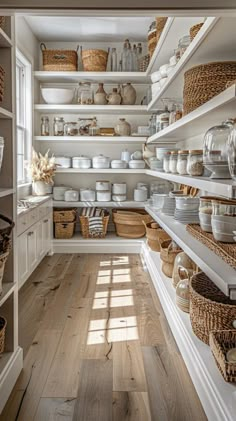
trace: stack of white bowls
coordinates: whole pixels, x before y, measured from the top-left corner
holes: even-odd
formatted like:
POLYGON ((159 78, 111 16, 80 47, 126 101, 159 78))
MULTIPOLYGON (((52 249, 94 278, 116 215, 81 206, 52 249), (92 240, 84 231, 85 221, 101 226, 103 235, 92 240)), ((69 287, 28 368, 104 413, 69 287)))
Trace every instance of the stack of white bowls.
POLYGON ((212 215, 211 220, 212 232, 215 239, 217 241, 229 243, 233 243, 235 234, 234 233, 236 229, 236 200, 218 200, 212 200, 212 215))
POLYGON ((196 197, 184 196, 186 197, 175 197, 176 205, 175 213, 174 214, 175 219, 184 224, 196 223, 197 225, 199 222, 199 199, 200 198, 196 197))
POLYGON ((127 186, 125 182, 122 182, 118 183, 114 183, 112 186, 112 200, 116 202, 121 202, 126 201, 127 197, 126 195, 127 191, 127 186))
POLYGON ((97 201, 102 202, 107 202, 111 201, 111 190, 110 181, 106 180, 100 180, 96 181, 96 193, 97 201))
POLYGON ((163 205, 161 211, 163 214, 171 216, 174 216, 175 212, 175 197, 172 197, 168 195, 165 197, 164 198, 163 205))
POLYGON ((172 56, 169 61, 169 63, 164 64, 156 71, 151 75, 152 85, 152 98, 153 98, 158 95, 158 93, 162 87, 163 86, 164 86, 169 76, 173 71, 177 62, 176 57, 172 56))
POLYGON ((146 202, 148 197, 148 187, 149 187, 146 183, 140 182, 139 182, 134 190, 134 201, 141 202, 146 202))

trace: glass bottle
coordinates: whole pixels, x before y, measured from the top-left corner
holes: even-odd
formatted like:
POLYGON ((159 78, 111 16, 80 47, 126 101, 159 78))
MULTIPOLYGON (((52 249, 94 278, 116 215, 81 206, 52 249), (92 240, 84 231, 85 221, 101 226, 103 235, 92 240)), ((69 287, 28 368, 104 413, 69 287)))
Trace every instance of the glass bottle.
POLYGON ((63 117, 55 117, 54 120, 53 126, 53 130, 54 136, 64 136, 64 126, 65 122, 63 117))
POLYGON ((129 45, 129 41, 130 40, 126 39, 123 46, 123 49, 121 57, 122 65, 122 71, 128 71, 128 60, 129 50, 128 52, 129 45))
POLYGON ((142 56, 142 44, 140 43, 138 43, 137 50, 137 54, 139 60, 142 56))
POLYGON ((152 114, 149 120, 149 136, 151 136, 155 134, 156 132, 156 114, 152 114))
POLYGON ((48 116, 43 116, 41 119, 41 136, 49 136, 50 129, 49 124, 49 120, 48 116))
POLYGON ((89 135, 92 136, 96 136, 100 135, 100 128, 97 123, 97 119, 98 118, 94 117, 90 126, 89 127, 89 135))
POLYGON ((127 63, 127 71, 133 71, 133 56, 131 48, 131 44, 129 42, 128 47, 127 63))
POLYGON ((116 48, 112 48, 111 53, 111 71, 116 72, 118 70, 117 61, 117 55, 116 48))
POLYGON ((132 58, 132 71, 138 71, 138 62, 137 49, 136 44, 133 45, 132 58))

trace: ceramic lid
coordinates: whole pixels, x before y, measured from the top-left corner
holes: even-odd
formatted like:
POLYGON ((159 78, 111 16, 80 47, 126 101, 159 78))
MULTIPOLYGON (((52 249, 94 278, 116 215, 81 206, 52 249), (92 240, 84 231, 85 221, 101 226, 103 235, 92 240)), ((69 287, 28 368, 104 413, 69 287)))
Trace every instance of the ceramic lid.
POLYGON ((133 164, 136 163, 140 163, 138 164, 145 162, 144 160, 130 160, 129 163, 133 164))
POLYGON ((105 156, 101 154, 92 158, 94 159, 92 160, 109 160, 110 158, 105 156))
POLYGON ((92 160, 90 158, 86 156, 80 155, 81 156, 76 156, 71 159, 76 160, 74 159, 79 160, 85 160, 83 159, 89 160, 87 159, 92 160))

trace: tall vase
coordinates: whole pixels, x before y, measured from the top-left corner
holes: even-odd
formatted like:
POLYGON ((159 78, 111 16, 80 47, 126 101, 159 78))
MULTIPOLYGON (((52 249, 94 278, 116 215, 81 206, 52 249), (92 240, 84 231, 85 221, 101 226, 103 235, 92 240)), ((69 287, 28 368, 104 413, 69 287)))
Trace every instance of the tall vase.
POLYGON ((94 104, 97 105, 106 105, 107 103, 107 94, 104 89, 103 84, 104 83, 99 83, 99 87, 94 96, 94 104))
POLYGON ((35 196, 47 196, 45 195, 49 194, 49 185, 47 184, 43 181, 36 181, 32 183, 32 194, 35 196))

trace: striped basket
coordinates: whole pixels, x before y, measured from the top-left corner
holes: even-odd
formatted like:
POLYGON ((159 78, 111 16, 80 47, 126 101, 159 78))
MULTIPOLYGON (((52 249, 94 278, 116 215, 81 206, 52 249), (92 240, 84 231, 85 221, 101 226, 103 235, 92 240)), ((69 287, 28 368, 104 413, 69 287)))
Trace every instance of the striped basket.
POLYGON ((108 215, 102 217, 103 231, 103 232, 96 233, 96 235, 90 233, 89 226, 89 217, 87 216, 80 216, 81 231, 83 236, 83 238, 105 238, 107 231, 109 220, 110 216, 108 215))

